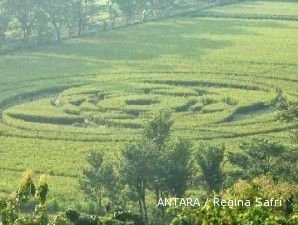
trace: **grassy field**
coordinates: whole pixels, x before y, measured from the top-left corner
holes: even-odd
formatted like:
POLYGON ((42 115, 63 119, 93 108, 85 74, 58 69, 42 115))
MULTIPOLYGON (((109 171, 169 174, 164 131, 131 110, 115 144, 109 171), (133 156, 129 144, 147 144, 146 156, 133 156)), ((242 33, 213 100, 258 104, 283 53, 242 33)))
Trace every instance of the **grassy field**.
POLYGON ((124 142, 134 139, 142 126, 146 114, 158 107, 167 107, 173 109, 175 122, 175 133, 195 141, 213 140, 225 142, 229 151, 236 151, 238 141, 257 135, 269 137, 280 140, 291 146, 297 146, 292 140, 290 131, 298 128, 296 123, 281 123, 275 120, 275 108, 283 96, 291 100, 297 100, 298 66, 298 22, 294 19, 251 19, 218 17, 213 13, 245 15, 252 11, 254 15, 298 16, 298 2, 262 2, 248 2, 206 10, 203 14, 175 18, 144 24, 85 38, 74 39, 45 47, 40 47, 29 51, 0 56, 0 192, 12 191, 22 170, 31 169, 38 173, 49 173, 50 195, 63 204, 77 204, 82 201, 82 195, 78 188, 77 180, 84 162, 84 153, 94 149, 106 152, 108 157, 115 157, 124 142))

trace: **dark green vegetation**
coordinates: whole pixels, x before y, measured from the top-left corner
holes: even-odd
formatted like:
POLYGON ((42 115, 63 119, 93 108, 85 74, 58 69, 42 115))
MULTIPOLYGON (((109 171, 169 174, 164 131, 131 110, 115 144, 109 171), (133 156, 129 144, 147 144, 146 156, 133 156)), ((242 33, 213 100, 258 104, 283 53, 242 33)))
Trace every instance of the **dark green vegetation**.
MULTIPOLYGON (((298 32, 297 15, 298 7, 296 2, 264 1, 245 1, 240 3, 208 9, 192 14, 102 33, 92 36, 76 38, 5 55, 0 56, 0 192, 9 193, 16 187, 15 181, 21 172, 29 168, 38 173, 48 173, 50 177, 48 182, 51 189, 47 203, 53 211, 62 208, 75 208, 81 211, 96 211, 95 206, 86 201, 79 185, 82 168, 90 169, 84 156, 91 151, 104 153, 105 162, 120 163, 123 158, 122 150, 128 141, 137 139, 146 121, 147 114, 160 107, 165 107, 173 111, 173 120, 172 135, 183 139, 182 146, 186 148, 188 142, 196 145, 197 141, 203 142, 225 143, 224 160, 233 152, 245 162, 238 167, 229 163, 222 163, 220 150, 218 154, 219 164, 213 164, 217 171, 215 186, 203 178, 204 172, 199 169, 192 180, 199 181, 202 191, 210 189, 221 189, 233 182, 226 179, 227 173, 246 177, 245 169, 255 165, 254 160, 260 158, 258 154, 250 156, 250 152, 243 144, 254 145, 249 141, 256 136, 283 146, 281 151, 261 155, 265 160, 260 162, 255 175, 265 174, 271 176, 282 173, 282 179, 291 175, 278 172, 270 173, 260 170, 264 165, 272 167, 279 164, 280 156, 290 155, 292 161, 285 160, 289 167, 293 167, 297 150, 297 139, 292 133, 297 131, 297 114, 298 32), (279 114, 276 109, 282 110, 279 114)), ((131 195, 128 201, 135 211, 138 199, 127 186, 126 191, 131 195)), ((152 206, 155 201, 155 190, 150 186, 149 200, 148 204, 152 206)), ((197 190, 198 185, 195 181, 189 189, 197 190)), ((106 188, 103 182, 104 196, 112 194, 106 192, 106 188)), ((15 33, 6 32, 6 39, 15 33)), ((104 164, 105 171, 112 169, 104 164)), ((107 205, 107 200, 103 199, 103 205, 107 205)), ((209 156, 199 158, 203 165, 203 159, 209 156)), ((77 32, 78 26, 72 26, 77 32)), ((152 215, 151 208, 148 215, 152 215)))
POLYGON ((171 225, 186 225, 209 224, 221 224, 225 225, 232 224, 252 224, 256 225, 271 224, 297 224, 297 216, 288 216, 293 213, 293 202, 295 201, 293 195, 297 195, 297 187, 288 183, 274 181, 264 177, 256 178, 250 182, 242 181, 241 180, 236 183, 229 189, 225 190, 223 194, 219 196, 216 195, 212 198, 222 198, 226 203, 226 207, 209 204, 206 208, 193 209, 185 206, 183 210, 179 209, 175 212, 175 208, 173 212, 177 217, 172 221, 171 225), (270 207, 264 205, 260 206, 252 205, 250 207, 246 207, 239 204, 235 203, 235 199, 243 198, 252 200, 253 203, 256 198, 265 199, 269 199, 273 196, 277 197, 282 195, 286 200, 282 207, 270 207), (227 202, 232 199, 233 201, 227 202))
MULTIPOLYGON (((0 52, 8 52, 20 48, 26 48, 38 45, 47 44, 50 42, 59 42, 63 39, 69 39, 75 37, 81 37, 86 35, 119 28, 135 24, 142 23, 178 14, 184 11, 197 7, 201 8, 207 6, 221 4, 214 0, 207 1, 203 0, 180 0, 176 1, 172 0, 94 0, 48 0, 44 1, 34 0, 0 0, 0 52)), ((233 0, 224 0, 223 2, 233 2, 233 0)))
MULTIPOLYGON (((220 196, 216 194, 209 196, 215 198, 222 198, 222 202, 226 200, 227 207, 222 207, 214 206, 211 202, 204 208, 191 208, 187 207, 181 208, 169 208, 168 213, 172 215, 173 219, 171 225, 214 224, 278 224, 293 225, 297 224, 297 217, 291 216, 293 212, 293 202, 297 195, 297 185, 295 186, 285 182, 277 182, 265 177, 261 177, 253 180, 250 182, 240 181, 227 190, 220 196), (255 206, 255 204, 250 207, 239 207, 235 201, 228 202, 228 199, 239 199, 240 196, 253 202, 255 198, 264 199, 270 199, 274 196, 280 198, 286 198, 282 207, 255 206)), ((0 198, 0 219, 3 225, 73 225, 145 225, 139 214, 128 212, 118 211, 107 211, 104 216, 96 216, 82 215, 74 210, 69 210, 65 212, 61 212, 53 216, 49 214, 45 205, 49 189, 45 177, 41 177, 37 187, 33 181, 30 172, 25 172, 22 178, 21 184, 14 194, 7 198, 0 198), (23 208, 31 204, 36 206, 32 213, 21 214, 23 208)))
POLYGON ((131 213, 116 212, 115 214, 109 213, 105 217, 87 216, 83 216, 75 210, 69 210, 64 213, 59 213, 53 217, 49 215, 45 204, 47 199, 47 195, 49 190, 46 181, 46 177, 42 176, 37 186, 34 183, 30 172, 23 173, 21 184, 15 193, 7 198, 0 198, 0 222, 4 225, 49 225, 47 224, 56 225, 69 225, 73 224, 80 225, 113 225, 128 224, 143 225, 139 215, 131 213), (26 215, 21 213, 26 207, 27 209, 30 204, 35 206, 31 215, 27 210, 26 215))

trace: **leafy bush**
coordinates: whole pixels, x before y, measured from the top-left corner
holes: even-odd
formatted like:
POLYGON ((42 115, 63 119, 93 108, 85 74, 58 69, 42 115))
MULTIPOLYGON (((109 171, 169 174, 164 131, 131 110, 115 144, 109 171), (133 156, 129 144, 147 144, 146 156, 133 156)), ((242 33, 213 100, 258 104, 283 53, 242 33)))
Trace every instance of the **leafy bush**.
POLYGON ((251 179, 257 176, 264 175, 271 175, 282 179, 286 173, 288 174, 287 179, 293 180, 291 177, 291 169, 287 165, 287 161, 289 161, 289 158, 287 158, 286 150, 285 146, 278 142, 267 139, 261 138, 254 138, 247 141, 243 141, 240 146, 241 152, 237 153, 229 153, 228 157, 230 162, 235 165, 239 166, 242 170, 242 177, 246 178, 251 179))
POLYGON ((285 101, 278 107, 279 111, 278 115, 277 113, 277 118, 282 121, 291 122, 296 122, 298 119, 298 101, 294 102, 291 102, 285 101))
POLYGON ((226 190, 219 195, 213 195, 209 196, 208 206, 204 207, 193 208, 191 207, 177 208, 169 209, 175 216, 170 225, 195 225, 220 224, 224 225, 231 224, 247 224, 258 225, 262 224, 271 225, 277 225, 281 224, 286 225, 292 225, 297 224, 298 220, 296 208, 297 208, 297 196, 298 198, 297 186, 290 183, 282 182, 274 182, 271 178, 263 177, 259 177, 250 182, 243 181, 239 181, 232 187, 226 190), (252 204, 246 207, 237 206, 223 207, 213 203, 213 198, 226 199, 233 199, 250 200, 252 204), (278 207, 256 206, 255 198, 269 199, 273 198, 278 199, 282 199, 284 207, 278 207))

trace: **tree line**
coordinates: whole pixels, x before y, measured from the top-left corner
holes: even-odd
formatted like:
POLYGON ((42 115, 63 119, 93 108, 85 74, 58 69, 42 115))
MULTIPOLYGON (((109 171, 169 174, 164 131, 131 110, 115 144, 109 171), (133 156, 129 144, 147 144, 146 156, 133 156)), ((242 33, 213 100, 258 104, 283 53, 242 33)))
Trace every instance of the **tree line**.
POLYGON ((70 38, 83 36, 87 34, 113 29, 162 18, 189 7, 192 6, 224 4, 238 0, 41 0, 0 0, 0 52, 7 52, 21 47, 23 48, 70 38))
POLYGON ((85 35, 91 32, 95 32, 102 30, 114 29, 119 21, 125 20, 125 25, 129 25, 138 22, 138 23, 147 21, 150 18, 158 18, 164 16, 167 12, 185 4, 185 0, 107 0, 105 1, 97 0, 9 0, 0 0, 0 50, 6 46, 6 49, 12 48, 13 44, 19 44, 22 46, 29 46, 34 44, 45 43, 49 41, 59 41, 63 38, 68 38, 85 35))

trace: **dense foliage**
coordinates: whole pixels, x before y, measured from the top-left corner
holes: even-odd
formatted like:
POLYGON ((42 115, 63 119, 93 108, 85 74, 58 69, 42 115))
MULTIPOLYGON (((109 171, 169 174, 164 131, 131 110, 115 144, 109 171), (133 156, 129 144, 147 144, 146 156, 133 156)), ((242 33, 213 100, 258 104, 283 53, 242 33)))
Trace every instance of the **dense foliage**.
MULTIPOLYGON (((297 185, 286 182, 279 182, 267 177, 258 177, 249 182, 240 180, 231 187, 222 191, 217 194, 215 193, 204 196, 203 200, 208 203, 194 208, 190 206, 172 207, 165 207, 171 221, 167 221, 172 225, 197 225, 214 224, 218 225, 239 224, 247 224, 258 225, 262 224, 275 225, 279 224, 288 225, 294 225, 298 223, 297 211, 298 207, 297 203, 298 193, 297 185), (218 199, 222 205, 215 204, 213 199, 218 199), (274 206, 273 200, 280 202, 274 206), (250 201, 249 205, 243 202, 250 201)), ((4 225, 69 225, 73 224, 80 225, 137 225, 148 224, 139 214, 114 210, 103 213, 99 216, 82 215, 78 212, 74 210, 69 210, 65 212, 61 212, 51 216, 48 212, 45 204, 48 191, 48 187, 43 177, 36 188, 32 178, 32 174, 27 172, 23 176, 21 184, 18 191, 9 196, 0 198, 0 222, 4 225), (33 199, 36 206, 29 214, 28 210, 24 211, 26 204, 33 199)))
POLYGON ((278 182, 266 177, 258 177, 249 182, 240 180, 231 187, 218 194, 207 196, 211 199, 206 206, 196 209, 185 207, 183 210, 179 209, 174 209, 172 213, 176 216, 171 223, 171 225, 201 225, 214 224, 218 225, 239 224, 264 225, 275 225, 279 224, 288 225, 292 225, 297 224, 298 220, 297 213, 297 185, 293 185, 285 182, 278 182), (282 199, 282 203, 281 206, 270 206, 266 205, 265 200, 276 199, 282 199), (214 198, 218 198, 225 201, 225 206, 213 204, 212 199, 214 198), (250 206, 237 202, 240 200, 248 200, 251 202, 250 206), (263 203, 262 205, 256 202, 256 199, 262 199, 263 203))
MULTIPOLYGON (((190 5, 201 3, 196 1, 182 0, 178 1, 170 0, 111 0, 104 1, 98 0, 46 0, 42 1, 34 0, 4 0, 0 2, 0 50, 7 51, 12 50, 19 46, 25 47, 43 43, 47 43, 54 40, 59 41, 63 38, 68 38, 87 35, 87 34, 116 28, 159 18, 165 16, 179 8, 184 8, 190 5)), ((202 0, 203 5, 218 1, 208 1, 202 0)))
POLYGON ((278 113, 277 118, 281 120, 282 121, 290 122, 291 121, 295 121, 295 123, 298 119, 298 102, 284 101, 278 108, 280 112, 278 113))
POLYGON ((128 224, 135 225, 142 225, 139 215, 128 212, 115 211, 114 213, 109 212, 100 217, 96 216, 81 215, 80 213, 74 210, 69 210, 63 213, 61 212, 54 215, 50 215, 46 206, 47 195, 49 190, 44 176, 43 175, 37 187, 35 186, 31 172, 25 172, 22 177, 21 183, 17 191, 9 196, 0 196, 0 224, 3 225, 69 225, 73 224, 80 225, 124 225, 128 224), (31 201, 35 206, 34 210, 26 209, 31 201))
POLYGON ((290 162, 292 157, 292 152, 287 152, 284 146, 277 142, 269 140, 259 138, 255 138, 248 142, 244 142, 240 145, 241 153, 230 153, 229 158, 230 162, 242 168, 242 177, 251 178, 262 175, 270 175, 274 177, 282 179, 283 177, 287 177, 289 180, 294 181, 295 179, 295 175, 291 176, 291 167, 287 166, 287 162, 290 162), (285 176, 286 173, 289 176, 285 176))

